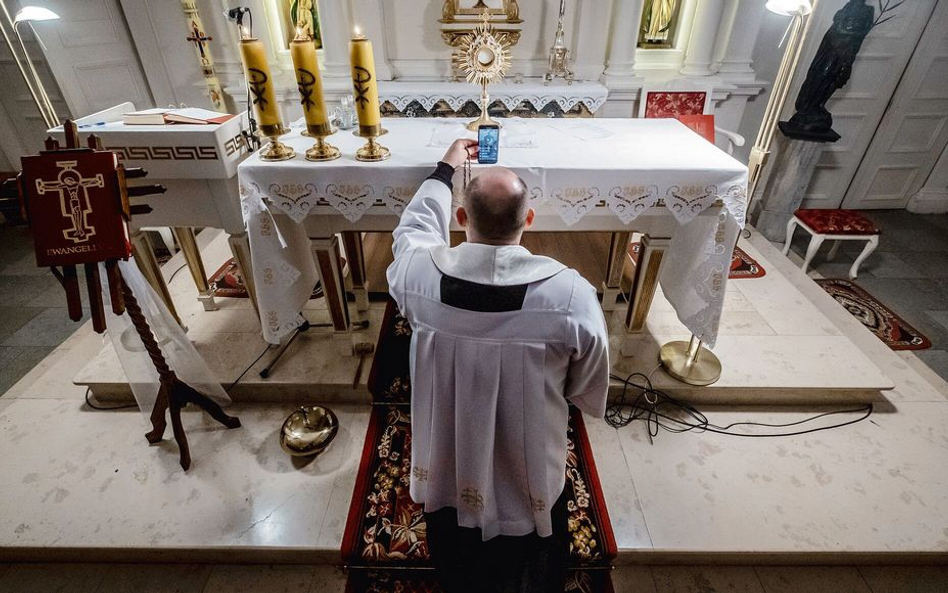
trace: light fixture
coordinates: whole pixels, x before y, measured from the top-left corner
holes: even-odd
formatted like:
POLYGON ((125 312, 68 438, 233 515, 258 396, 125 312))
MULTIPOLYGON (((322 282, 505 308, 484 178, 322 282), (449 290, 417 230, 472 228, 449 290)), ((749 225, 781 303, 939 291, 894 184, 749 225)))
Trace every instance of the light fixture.
MULTIPOLYGON (((16 15, 13 20, 13 28, 28 66, 40 100, 36 102, 48 127, 52 128, 59 125, 59 120, 51 101, 28 53, 19 29, 20 24, 26 22, 32 27, 33 22, 56 20, 60 18, 57 14, 45 8, 36 6, 24 6, 16 15)), ((34 36, 39 39, 34 30, 34 36)))
POLYGON ((788 95, 793 77, 802 52, 803 42, 811 22, 808 16, 815 10, 818 0, 813 0, 812 5, 809 0, 768 0, 765 5, 767 10, 776 14, 792 18, 781 44, 786 43, 783 56, 773 84, 760 128, 755 143, 750 152, 748 164, 749 173, 747 197, 749 202, 748 213, 752 212, 756 187, 770 152, 770 148, 777 125, 788 95))
POLYGON ((15 25, 23 21, 33 21, 35 22, 60 19, 59 15, 45 8, 36 6, 27 6, 18 11, 14 19, 14 25, 15 25))
POLYGON ((769 11, 782 16, 789 16, 800 15, 805 16, 810 14, 813 8, 809 0, 768 0, 765 6, 769 11))

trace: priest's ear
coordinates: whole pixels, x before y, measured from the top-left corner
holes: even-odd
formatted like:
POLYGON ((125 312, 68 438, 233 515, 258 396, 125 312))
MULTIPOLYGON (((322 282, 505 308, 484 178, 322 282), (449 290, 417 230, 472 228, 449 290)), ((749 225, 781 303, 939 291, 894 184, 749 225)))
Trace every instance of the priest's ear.
POLYGON ((463 206, 459 206, 456 211, 456 219, 458 223, 462 228, 466 228, 469 219, 466 211, 463 206))
POLYGON ((528 208, 525 220, 524 230, 531 228, 533 224, 535 217, 535 210, 532 208, 528 208))

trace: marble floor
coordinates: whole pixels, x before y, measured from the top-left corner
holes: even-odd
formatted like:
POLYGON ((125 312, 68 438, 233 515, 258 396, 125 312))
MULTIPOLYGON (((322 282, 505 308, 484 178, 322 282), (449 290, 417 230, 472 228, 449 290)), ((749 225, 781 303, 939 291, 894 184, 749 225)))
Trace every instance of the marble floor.
MULTIPOLYGON (((744 438, 711 434, 660 434, 651 442, 641 422, 619 429, 587 417, 590 438, 620 552, 613 577, 618 592, 948 591, 948 571, 943 567, 892 567, 889 563, 948 563, 948 385, 911 352, 891 352, 766 241, 756 235, 741 245, 767 268, 770 284, 732 282, 731 304, 754 300, 761 320, 777 335, 785 308, 818 314, 816 326, 824 335, 843 337, 895 387, 877 400, 872 418, 845 428, 779 439, 744 438), (790 301, 778 300, 789 286, 796 292, 790 301)), ((343 591, 339 549, 369 413, 365 403, 333 403, 343 428, 328 452, 311 463, 293 461, 280 450, 276 432, 294 401, 240 402, 231 409, 244 422, 241 429, 225 431, 197 412, 184 413, 194 464, 187 474, 180 469, 173 440, 149 447, 144 440, 147 422, 137 410, 96 411, 84 404, 84 388, 70 382, 102 349, 102 339, 84 324, 0 397, 0 562, 128 562, 141 564, 0 565, 0 591, 343 591)), ((715 424, 743 421, 786 423, 835 408, 824 406, 707 406, 701 407, 715 424)), ((186 325, 198 315, 217 316, 215 323, 241 322, 250 303, 232 300, 211 315, 183 306, 186 325)), ((233 351, 254 359, 263 343, 239 342, 230 337, 233 351)), ((171 284, 176 294, 196 298, 191 280, 181 273, 171 284)), ((198 241, 212 252, 215 236, 202 233, 198 241)), ((168 277, 179 267, 174 257, 166 267, 168 277)), ((315 300, 311 315, 325 315, 315 300)))
MULTIPOLYGON (((79 326, 67 318, 65 298, 58 283, 48 270, 36 267, 31 238, 27 227, 0 224, 0 393, 5 392, 64 341, 79 326)), ((86 302, 84 278, 80 278, 83 302, 86 302)))
MULTIPOLYGON (((723 376, 713 386, 696 388, 680 383, 661 371, 651 376, 657 388, 701 404, 780 404, 866 402, 877 399, 881 390, 892 389, 894 382, 835 325, 820 307, 801 295, 791 278, 806 279, 789 265, 790 276, 775 272, 758 279, 729 281, 716 352, 723 362, 723 376)), ((259 333, 259 323, 247 299, 219 299, 220 310, 206 314, 194 298, 195 288, 188 274, 181 273, 171 282, 169 288, 183 322, 190 328, 189 337, 223 385, 229 385, 249 367, 248 372, 230 392, 236 401, 264 402, 279 401, 369 402, 366 371, 356 389, 352 385, 359 359, 342 356, 326 330, 311 330, 295 340, 290 353, 265 380, 258 373, 275 356, 271 351, 253 363, 267 347, 259 333)), ((624 376, 636 371, 651 372, 657 365, 659 347, 668 341, 687 339, 689 334, 659 290, 647 320, 646 331, 629 340, 622 329, 623 310, 609 315, 614 372, 624 376), (620 357, 620 350, 633 356, 620 357)), ((130 391, 123 372, 111 347, 107 346, 73 377, 75 382, 89 387, 100 401, 130 401, 130 391)), ((222 234, 205 230, 199 237, 208 270, 214 270, 230 256, 222 234)), ((384 305, 375 302, 368 314, 370 328, 356 331, 352 340, 375 343, 384 305)), ((329 321, 324 299, 309 301, 304 312, 312 323, 329 321)), ((781 254, 764 255, 754 241, 742 247, 759 260, 787 261, 781 254)), ((177 258, 168 263, 168 270, 175 269, 177 258)), ((621 390, 617 383, 612 391, 617 395, 621 390)))
MULTIPOLYGON (((902 210, 876 210, 864 212, 883 230, 878 248, 861 267, 857 283, 933 341, 931 349, 916 351, 915 355, 943 378, 948 380, 948 214, 915 214, 902 210)), ((826 260, 828 245, 816 256, 810 275, 830 278, 847 278, 849 268, 862 248, 859 242, 844 242, 837 257, 832 261, 826 260)), ((808 239, 807 233, 798 230, 792 249, 798 263, 802 261, 808 239)))
MULTIPOLYGON (((767 242, 756 236, 742 244, 777 279, 798 291, 797 306, 820 312, 820 331, 845 337, 893 383, 869 420, 840 429, 781 439, 742 438, 712 434, 660 434, 651 443, 641 422, 616 430, 600 420, 587 419, 591 442, 620 552, 617 564, 855 564, 902 562, 946 562, 948 555, 948 482, 943 470, 948 459, 948 385, 910 353, 892 353, 767 242)), ((24 561, 78 561, 336 564, 368 417, 368 405, 357 403, 333 404, 343 428, 329 451, 311 463, 294 462, 280 450, 276 433, 293 402, 239 403, 232 409, 244 421, 241 429, 225 431, 197 412, 184 413, 195 464, 187 474, 180 470, 173 441, 149 447, 142 436, 148 427, 139 411, 94 411, 83 403, 84 389, 69 382, 97 354, 103 341, 85 324, 0 398, 0 481, 3 485, 3 505, 0 511, 0 559, 24 561)), ((660 590, 766 590, 765 569, 744 568, 709 574, 682 569, 653 568, 626 572, 660 590), (730 587, 740 573, 750 581, 730 587)), ((811 406, 704 406, 711 422, 792 422, 830 408, 811 406)), ((872 585, 860 570, 844 570, 858 592, 872 585)), ((0 577, 0 586, 31 569, 15 565, 0 577)), ((176 291, 195 290, 183 274, 172 283, 176 291)), ((308 579, 306 568, 292 568, 286 573, 308 579)), ((225 569, 214 568, 207 578, 227 578, 225 569)), ((169 276, 178 264, 174 258, 167 265, 169 276)), ((241 348, 256 356, 258 346, 241 348)), ((765 323, 779 323, 776 312, 765 323)))
MULTIPOLYGON (((322 565, 216 565, 182 564, 151 565, 133 564, 25 564, 10 566, 0 565, 0 593, 219 593, 328 593, 345 591, 345 574, 341 568, 322 565)), ((932 566, 897 567, 872 565, 855 567, 829 566, 640 566, 617 566, 611 574, 615 590, 620 593, 942 593, 948 589, 948 568, 932 566)))

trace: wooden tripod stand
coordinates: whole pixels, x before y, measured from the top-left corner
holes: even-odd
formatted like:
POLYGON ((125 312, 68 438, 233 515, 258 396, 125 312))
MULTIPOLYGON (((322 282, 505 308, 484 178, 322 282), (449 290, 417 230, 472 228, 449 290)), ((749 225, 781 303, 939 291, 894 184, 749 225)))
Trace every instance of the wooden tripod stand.
POLYGON ((190 468, 191 458, 187 437, 181 422, 181 409, 190 402, 203 409, 216 421, 228 428, 237 428, 241 426, 239 418, 226 414, 218 404, 179 379, 174 371, 168 365, 134 295, 126 282, 122 281, 122 295, 127 312, 159 376, 159 391, 150 418, 153 429, 145 435, 149 443, 154 444, 162 440, 167 424, 165 411, 170 410, 170 414, 174 438, 179 448, 180 465, 186 471, 190 468))

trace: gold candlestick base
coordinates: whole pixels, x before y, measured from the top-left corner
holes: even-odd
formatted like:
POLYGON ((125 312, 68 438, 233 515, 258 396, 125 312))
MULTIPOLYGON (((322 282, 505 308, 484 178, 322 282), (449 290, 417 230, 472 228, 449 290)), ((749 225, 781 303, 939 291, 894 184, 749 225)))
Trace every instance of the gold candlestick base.
POLYGON ((377 143, 376 138, 383 135, 387 134, 387 130, 381 128, 381 125, 371 126, 360 126, 358 131, 353 132, 355 136, 366 138, 367 142, 364 146, 358 149, 356 153, 356 159, 360 161, 373 162, 382 161, 390 158, 391 154, 389 149, 377 143))
POLYGON ((703 347, 700 340, 693 335, 690 342, 680 341, 675 341, 664 344, 660 350, 659 356, 662 367, 672 377, 687 384, 697 386, 705 386, 715 383, 720 377, 722 370, 721 362, 711 351, 703 347))
POLYGON ((339 149, 325 141, 325 137, 335 133, 330 124, 312 125, 307 124, 307 130, 305 135, 316 138, 316 143, 309 149, 305 153, 306 160, 318 162, 335 160, 339 158, 341 154, 339 149))
POLYGON ((295 150, 279 141, 279 137, 290 131, 281 124, 274 125, 261 125, 257 135, 268 139, 269 143, 260 151, 260 159, 266 161, 280 161, 292 159, 296 156, 295 150))

